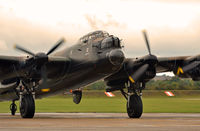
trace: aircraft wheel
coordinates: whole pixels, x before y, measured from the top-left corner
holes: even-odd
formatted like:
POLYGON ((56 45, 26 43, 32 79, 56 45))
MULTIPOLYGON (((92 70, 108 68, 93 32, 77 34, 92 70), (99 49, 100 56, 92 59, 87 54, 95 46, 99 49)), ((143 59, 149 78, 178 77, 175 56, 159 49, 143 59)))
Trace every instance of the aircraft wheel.
POLYGON ((22 118, 33 118, 34 117, 35 109, 35 102, 32 95, 28 94, 25 95, 24 94, 20 103, 20 113, 22 118))
POLYGON ((74 91, 72 92, 73 96, 73 101, 75 104, 79 104, 81 100, 82 96, 82 91, 74 91))
POLYGON ((141 97, 135 94, 133 95, 128 96, 127 107, 127 113, 130 119, 131 118, 140 118, 143 112, 143 106, 141 97))
POLYGON ((13 102, 10 106, 11 115, 15 115, 16 111, 17 111, 17 107, 15 103, 13 102))

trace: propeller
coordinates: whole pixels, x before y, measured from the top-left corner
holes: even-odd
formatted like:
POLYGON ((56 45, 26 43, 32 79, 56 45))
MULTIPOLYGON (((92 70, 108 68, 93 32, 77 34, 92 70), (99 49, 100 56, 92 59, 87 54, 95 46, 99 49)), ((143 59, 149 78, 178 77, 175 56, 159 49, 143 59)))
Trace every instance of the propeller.
MULTIPOLYGON (((62 38, 46 53, 46 55, 50 55, 52 53, 60 46, 66 41, 64 40, 66 39, 62 38)), ((26 53, 32 56, 36 56, 37 55, 28 50, 18 45, 15 45, 14 48, 18 50, 26 53)))
POLYGON ((155 68, 155 63, 156 65, 158 61, 156 56, 155 56, 151 54, 151 50, 147 34, 145 30, 142 31, 144 37, 147 49, 149 54, 142 58, 138 59, 139 63, 140 63, 140 67, 139 67, 134 71, 133 72, 131 68, 133 68, 132 64, 130 63, 128 63, 127 67, 129 68, 125 70, 127 70, 129 80, 133 83, 137 82, 140 78, 142 78, 146 71, 150 68, 156 69, 155 68))
POLYGON ((42 66, 41 69, 41 74, 42 80, 41 78, 42 82, 42 83, 40 87, 41 89, 45 89, 47 86, 48 88, 47 83, 47 79, 46 70, 46 66, 42 66))
POLYGON ((148 38, 146 30, 144 30, 142 31, 145 41, 149 54, 150 56, 151 54, 151 50, 148 38))
POLYGON ((48 55, 55 51, 55 50, 65 42, 65 39, 63 38, 61 39, 48 51, 46 55, 48 55))
POLYGON ((47 87, 47 80, 46 67, 45 65, 47 61, 48 63, 48 55, 50 55, 52 53, 65 42, 65 39, 63 38, 61 39, 57 42, 56 43, 47 53, 38 53, 36 54, 18 45, 15 45, 14 47, 15 49, 28 54, 34 57, 30 58, 31 59, 33 59, 32 64, 36 64, 36 66, 40 67, 41 78, 42 80, 42 86, 41 84, 42 89, 47 87))
POLYGON ((28 50, 18 45, 15 45, 14 48, 18 50, 26 53, 32 56, 35 56, 35 54, 28 50))

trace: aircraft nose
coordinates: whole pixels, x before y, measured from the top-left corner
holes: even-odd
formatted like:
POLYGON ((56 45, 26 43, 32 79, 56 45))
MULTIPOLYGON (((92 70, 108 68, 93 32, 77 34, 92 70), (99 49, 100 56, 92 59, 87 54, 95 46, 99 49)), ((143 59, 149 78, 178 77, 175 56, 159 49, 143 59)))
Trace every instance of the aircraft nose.
POLYGON ((109 61, 114 65, 121 65, 124 61, 125 57, 123 52, 121 50, 117 49, 110 51, 109 56, 109 61))

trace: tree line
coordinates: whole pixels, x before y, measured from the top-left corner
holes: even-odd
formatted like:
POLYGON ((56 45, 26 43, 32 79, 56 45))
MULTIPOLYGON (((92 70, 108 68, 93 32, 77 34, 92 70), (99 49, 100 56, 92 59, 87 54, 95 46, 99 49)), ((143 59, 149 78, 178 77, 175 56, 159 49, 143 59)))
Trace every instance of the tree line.
MULTIPOLYGON (((145 90, 200 90, 200 81, 194 81, 191 79, 182 79, 178 77, 175 76, 173 77, 169 80, 154 80, 154 79, 149 81, 149 82, 146 83, 146 87, 145 90)), ((85 89, 90 90, 105 90, 106 88, 106 83, 105 85, 104 81, 99 81, 86 87, 85 89)))

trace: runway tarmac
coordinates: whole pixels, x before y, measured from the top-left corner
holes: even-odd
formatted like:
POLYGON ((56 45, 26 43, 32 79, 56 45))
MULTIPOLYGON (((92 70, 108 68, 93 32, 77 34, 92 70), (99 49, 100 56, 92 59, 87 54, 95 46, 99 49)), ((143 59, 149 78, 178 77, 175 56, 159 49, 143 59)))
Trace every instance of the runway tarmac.
POLYGON ((144 113, 141 119, 129 119, 126 113, 36 113, 34 119, 22 119, 18 113, 15 117, 7 113, 0 113, 0 130, 13 130, 17 131, 30 130, 70 130, 74 131, 81 130, 91 131, 89 130, 106 131, 130 131, 128 130, 135 131, 133 130, 142 131, 156 131, 154 130, 165 131, 169 130, 172 131, 200 131, 200 113, 144 113))

